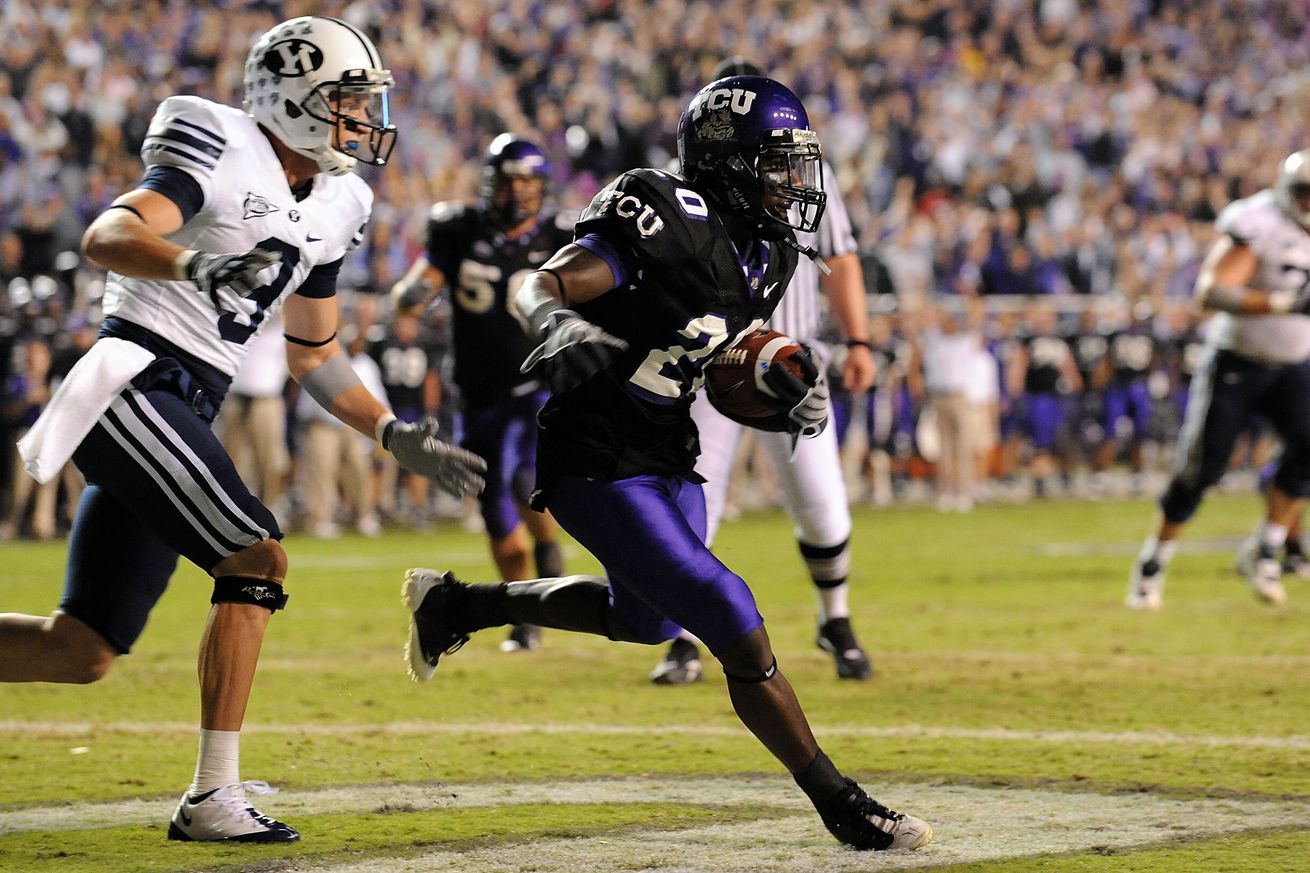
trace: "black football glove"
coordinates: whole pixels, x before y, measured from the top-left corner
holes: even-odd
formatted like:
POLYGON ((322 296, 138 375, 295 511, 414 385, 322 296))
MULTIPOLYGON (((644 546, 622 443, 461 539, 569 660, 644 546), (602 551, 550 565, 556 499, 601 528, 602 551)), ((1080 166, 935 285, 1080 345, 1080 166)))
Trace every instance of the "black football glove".
POLYGON ((186 264, 186 277, 195 283, 201 292, 208 294, 217 312, 223 313, 218 294, 221 288, 230 287, 240 296, 245 296, 260 286, 257 276, 260 271, 281 262, 281 253, 257 248, 245 252, 219 254, 196 251, 186 264))
POLYGON ((803 348, 792 357, 801 367, 804 377, 797 377, 788 367, 777 364, 769 365, 762 378, 764 383, 777 397, 794 427, 793 436, 813 437, 822 433, 828 422, 828 407, 829 391, 826 378, 816 365, 808 348, 803 348))
POLYGON ((558 310, 552 314, 543 342, 528 355, 520 369, 523 374, 538 368, 552 393, 563 393, 576 387, 607 367, 613 359, 614 350, 621 351, 628 349, 628 342, 611 335, 598 326, 582 318, 570 310, 558 310))
POLYGON ((432 480, 440 489, 457 497, 480 493, 483 488, 487 464, 480 456, 437 439, 438 421, 430 417, 416 423, 392 421, 384 430, 382 442, 384 449, 392 453, 401 467, 408 471, 432 480))

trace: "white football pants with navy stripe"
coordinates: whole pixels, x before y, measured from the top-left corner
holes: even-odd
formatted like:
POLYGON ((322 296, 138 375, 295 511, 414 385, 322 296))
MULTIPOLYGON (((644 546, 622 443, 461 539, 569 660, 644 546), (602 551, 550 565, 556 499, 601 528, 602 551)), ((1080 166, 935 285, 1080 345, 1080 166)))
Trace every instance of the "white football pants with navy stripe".
MULTIPOLYGON (((841 545, 849 538, 852 526, 835 428, 829 427, 815 438, 802 438, 792 458, 791 436, 785 433, 755 431, 753 435, 767 454, 778 477, 786 510, 791 518, 798 541, 817 548, 841 545)), ((717 413, 702 390, 692 403, 692 415, 699 430, 701 453, 695 470, 707 480, 704 486, 707 512, 707 544, 712 544, 723 514, 732 468, 744 427, 717 413)), ((849 572, 849 567, 832 569, 841 578, 849 572)))
POLYGON ((246 487, 210 426, 172 387, 159 385, 122 391, 77 449, 73 459, 90 484, 80 506, 69 546, 69 563, 61 609, 89 624, 123 653, 131 646, 166 584, 180 553, 207 573, 225 558, 263 540, 283 537, 273 516, 246 487))

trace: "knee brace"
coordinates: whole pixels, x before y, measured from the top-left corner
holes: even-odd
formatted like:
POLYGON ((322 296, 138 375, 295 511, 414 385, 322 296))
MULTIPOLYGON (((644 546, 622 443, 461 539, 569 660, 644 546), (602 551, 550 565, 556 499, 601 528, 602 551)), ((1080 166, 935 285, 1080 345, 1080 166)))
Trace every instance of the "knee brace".
POLYGON ((283 592, 283 587, 281 583, 260 578, 229 575, 215 578, 211 604, 226 603, 244 603, 264 607, 272 613, 285 607, 289 596, 283 592))
POLYGON ((724 671, 725 676, 729 681, 744 684, 757 684, 765 682, 771 679, 776 675, 778 670, 776 656, 772 661, 768 668, 760 672, 745 676, 732 673, 728 671, 725 666, 724 671))

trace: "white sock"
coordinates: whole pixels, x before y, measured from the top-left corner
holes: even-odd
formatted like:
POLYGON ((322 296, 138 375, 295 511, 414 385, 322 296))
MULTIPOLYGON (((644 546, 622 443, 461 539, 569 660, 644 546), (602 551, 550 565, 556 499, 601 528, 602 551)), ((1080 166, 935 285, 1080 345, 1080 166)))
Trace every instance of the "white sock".
POLYGON ((822 624, 833 618, 849 617, 848 594, 848 586, 845 582, 835 587, 816 588, 818 603, 819 622, 822 624))
POLYGON ((199 734, 199 750, 195 778, 188 793, 193 796, 239 782, 239 731, 223 731, 200 729, 199 734))
POLYGON ((1160 541, 1154 535, 1146 539, 1139 555, 1139 560, 1143 563, 1152 559, 1156 560, 1162 568, 1167 567, 1177 550, 1177 540, 1168 540, 1160 541))
POLYGON ((1282 548, 1287 539, 1288 530, 1286 526, 1267 521, 1262 526, 1258 535, 1260 543, 1275 552, 1282 548))

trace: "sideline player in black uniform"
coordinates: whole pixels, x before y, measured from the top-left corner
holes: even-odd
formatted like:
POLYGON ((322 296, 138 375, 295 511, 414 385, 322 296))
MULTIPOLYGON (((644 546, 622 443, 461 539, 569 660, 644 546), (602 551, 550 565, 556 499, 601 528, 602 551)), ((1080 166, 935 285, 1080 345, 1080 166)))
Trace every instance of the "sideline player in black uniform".
MULTIPOLYGON (((576 227, 574 240, 525 281, 516 299, 542 341, 524 365, 539 367, 553 391, 540 417, 540 460, 534 505, 549 507, 562 526, 605 565, 606 579, 580 576, 470 586, 432 570, 409 570, 403 594, 412 613, 409 664, 414 679, 430 679, 442 655, 455 651, 476 630, 517 621, 600 635, 616 640, 658 645, 686 629, 700 638, 723 665, 733 707, 744 724, 787 767, 837 839, 863 849, 918 848, 933 835, 927 822, 890 811, 839 772, 819 748, 789 683, 780 671, 747 582, 723 565, 704 544, 707 508, 695 467, 699 442, 689 409, 707 361, 765 323, 792 277, 799 248, 792 230, 814 231, 824 208, 819 144, 800 102, 788 89, 767 77, 737 76, 715 81, 698 92, 682 116, 677 136, 684 177, 646 168, 623 174, 598 194, 576 227)), ((796 436, 816 436, 827 423, 827 385, 809 358, 809 379, 802 380, 783 368, 769 368, 763 378, 779 396, 779 417, 796 436)))
MULTIPOLYGON (((529 579, 528 539, 531 535, 536 573, 542 577, 560 576, 564 571, 554 523, 548 513, 531 511, 526 505, 536 471, 536 416, 548 396, 538 377, 521 373, 520 367, 534 345, 511 299, 527 276, 572 239, 572 222, 545 206, 546 184, 552 169, 543 151, 531 141, 504 132, 492 141, 483 167, 479 201, 473 205, 445 201, 434 206, 427 226, 426 254, 417 259, 392 292, 398 312, 417 312, 446 284, 451 288, 454 346, 454 380, 460 392, 463 427, 462 445, 488 460, 487 485, 479 500, 494 562, 502 578, 509 580, 529 579)), ((501 648, 507 652, 537 647, 540 629, 517 624, 501 648)))

